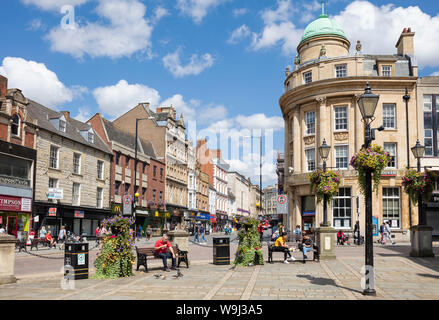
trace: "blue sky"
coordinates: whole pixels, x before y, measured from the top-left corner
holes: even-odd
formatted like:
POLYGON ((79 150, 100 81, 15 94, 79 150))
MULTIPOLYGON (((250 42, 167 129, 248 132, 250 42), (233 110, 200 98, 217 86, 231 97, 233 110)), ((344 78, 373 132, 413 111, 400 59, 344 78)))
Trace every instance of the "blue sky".
MULTIPOLYGON (((26 96, 53 108, 71 111, 72 116, 85 121, 98 111, 111 120, 139 102, 150 102, 154 107, 172 104, 188 120, 196 120, 198 129, 209 128, 217 132, 221 128, 228 133, 245 135, 244 130, 272 129, 274 133, 272 140, 273 151, 264 150, 264 185, 274 183, 276 178, 273 162, 277 150, 283 151, 283 121, 278 102, 282 94, 285 68, 291 66, 304 28, 321 13, 321 1, 271 0, 11 0, 2 2, 0 25, 3 31, 0 61, 0 73, 10 78, 10 87, 20 87, 26 96), (64 16, 60 11, 63 5, 72 5, 75 13, 75 30, 62 29, 60 24, 64 16)), ((437 1, 359 1, 327 0, 325 6, 327 14, 341 23, 352 44, 362 40, 364 53, 396 54, 395 44, 403 28, 410 27, 415 31, 415 52, 419 63, 421 76, 427 76, 439 71, 439 59, 435 58, 439 50, 439 5, 437 1)), ((258 148, 231 161, 232 167, 258 183, 259 156, 252 161, 248 157, 259 152, 258 148)))

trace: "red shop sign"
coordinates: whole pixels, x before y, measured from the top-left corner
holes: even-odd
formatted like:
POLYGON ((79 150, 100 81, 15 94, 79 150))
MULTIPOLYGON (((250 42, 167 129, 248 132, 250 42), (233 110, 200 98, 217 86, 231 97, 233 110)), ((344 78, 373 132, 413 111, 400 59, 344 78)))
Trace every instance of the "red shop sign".
POLYGON ((57 208, 49 208, 49 210, 48 215, 51 216, 56 216, 57 210, 57 208))
POLYGON ((0 195, 0 210, 18 212, 32 212, 32 199, 30 198, 12 197, 8 196, 0 195))

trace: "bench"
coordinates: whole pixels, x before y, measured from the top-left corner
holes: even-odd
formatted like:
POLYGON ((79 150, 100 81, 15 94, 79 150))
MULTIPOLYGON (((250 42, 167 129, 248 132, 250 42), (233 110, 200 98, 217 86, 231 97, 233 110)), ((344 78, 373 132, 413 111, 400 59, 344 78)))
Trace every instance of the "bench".
MULTIPOLYGON (((313 252, 313 261, 320 261, 320 257, 319 248, 316 244, 313 244, 313 247, 311 251, 313 252)), ((298 249, 303 253, 302 251, 303 245, 302 243, 299 243, 298 249)), ((307 262, 305 261, 307 260, 303 259, 303 263, 307 262)))
POLYGON ((280 251, 274 250, 275 246, 274 243, 269 243, 268 246, 268 263, 273 263, 273 252, 278 252, 284 254, 284 251, 280 251))
POLYGON ((27 250, 26 247, 26 240, 22 239, 23 240, 16 240, 15 250, 16 249, 20 250, 18 251, 21 252, 23 248, 25 252, 27 250))
MULTIPOLYGON (((149 259, 161 259, 160 257, 156 256, 154 247, 140 248, 139 249, 136 245, 137 263, 137 272, 139 269, 139 267, 143 265, 145 269, 145 272, 148 272, 147 261, 149 259)), ((177 245, 174 246, 172 246, 173 250, 176 255, 177 263, 177 267, 180 267, 181 262, 185 262, 185 263, 188 269, 189 267, 188 251, 181 251, 179 250, 177 245)))

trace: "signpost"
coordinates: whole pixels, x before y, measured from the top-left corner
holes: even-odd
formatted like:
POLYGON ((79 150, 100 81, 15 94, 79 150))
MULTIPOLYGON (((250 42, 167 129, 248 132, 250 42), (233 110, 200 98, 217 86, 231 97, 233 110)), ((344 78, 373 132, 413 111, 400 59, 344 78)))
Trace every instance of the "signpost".
POLYGON ((132 200, 130 195, 124 195, 123 198, 123 215, 127 215, 131 216, 132 208, 132 200))
POLYGON ((278 195, 277 200, 277 214, 287 214, 288 212, 288 203, 287 196, 282 194, 283 195, 278 195))

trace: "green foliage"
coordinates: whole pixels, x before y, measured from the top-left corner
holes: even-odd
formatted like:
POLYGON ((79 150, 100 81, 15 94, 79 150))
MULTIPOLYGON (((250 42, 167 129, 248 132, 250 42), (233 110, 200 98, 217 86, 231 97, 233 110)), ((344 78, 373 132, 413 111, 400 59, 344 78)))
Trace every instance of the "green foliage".
POLYGON ((128 277, 133 275, 132 269, 135 259, 133 252, 135 234, 130 229, 130 225, 134 224, 134 221, 128 218, 125 218, 120 215, 107 219, 103 222, 106 228, 113 234, 109 234, 104 237, 104 242, 103 247, 95 262, 96 272, 93 278, 111 278, 128 277))
POLYGON ((373 173, 373 186, 378 194, 382 171, 386 168, 390 160, 390 154, 384 151, 383 147, 376 145, 372 145, 371 147, 362 149, 356 154, 351 158, 350 165, 356 169, 359 175, 358 180, 360 188, 361 193, 365 195, 366 185, 366 171, 369 170, 373 173))
POLYGON ((235 258, 234 265, 247 266, 251 264, 255 264, 255 257, 260 265, 264 265, 264 259, 262 250, 262 246, 260 240, 260 236, 257 228, 259 221, 255 219, 250 219, 244 218, 240 220, 240 224, 244 227, 238 233, 239 244, 237 250, 235 254, 235 258))
POLYGON ((402 184, 406 193, 407 193, 414 204, 417 205, 419 195, 421 195, 423 201, 428 202, 432 195, 434 188, 434 184, 438 177, 436 173, 429 171, 422 173, 417 171, 413 169, 408 169, 402 179, 402 184))
POLYGON ((333 197, 337 194, 339 185, 341 181, 341 176, 337 172, 329 170, 324 172, 321 168, 312 173, 309 179, 310 183, 310 192, 315 194, 319 203, 324 199, 324 195, 328 196, 327 197, 327 202, 331 201, 333 197))

